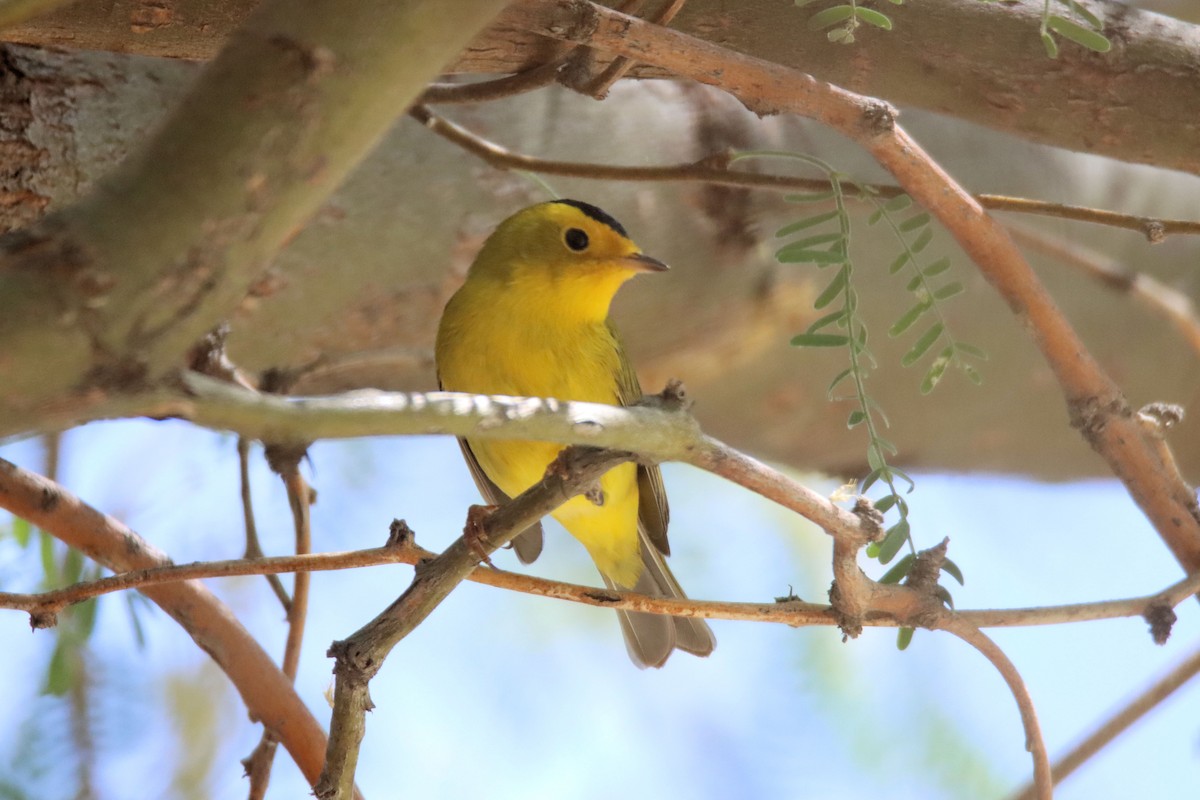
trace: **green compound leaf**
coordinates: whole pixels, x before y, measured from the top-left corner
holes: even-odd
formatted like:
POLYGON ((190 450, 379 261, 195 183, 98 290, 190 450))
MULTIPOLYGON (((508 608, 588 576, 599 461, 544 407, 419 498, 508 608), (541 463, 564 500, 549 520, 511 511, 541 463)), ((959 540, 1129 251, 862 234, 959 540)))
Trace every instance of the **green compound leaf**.
POLYGON ((905 210, 911 206, 913 202, 910 196, 906 194, 900 194, 886 202, 883 207, 886 212, 894 214, 905 210))
POLYGON ((1103 29, 1103 21, 1088 9, 1073 0, 1065 0, 1065 4, 1071 11, 1085 19, 1093 29, 1099 31, 1103 29))
POLYGON ((987 353, 981 349, 965 342, 957 341, 955 344, 955 349, 964 354, 986 361, 988 357, 987 353))
POLYGON ((916 304, 903 314, 893 325, 889 330, 889 336, 893 338, 898 337, 906 331, 926 312, 932 307, 932 303, 927 300, 922 300, 916 304))
POLYGON ((910 525, 906 519, 902 519, 888 529, 887 534, 880 544, 878 559, 883 564, 889 563, 908 539, 910 532, 910 525))
POLYGON ((866 413, 860 409, 856 409, 850 413, 847 419, 847 428, 851 429, 863 423, 866 419, 866 413))
POLYGON ((950 364, 954 354, 953 347, 946 347, 939 355, 930 367, 923 379, 920 386, 920 390, 923 395, 931 392, 941 380, 950 364))
POLYGON ((898 501, 902 503, 899 497, 893 494, 888 494, 874 503, 875 508, 881 513, 885 513, 898 503, 898 501))
POLYGON ((849 344, 849 336, 837 334, 805 333, 794 336, 790 342, 792 346, 801 347, 842 347, 849 344))
POLYGON ((837 310, 818 319, 811 324, 806 331, 806 333, 814 333, 825 327, 838 321, 846 316, 844 310, 837 310))
POLYGON ((852 374, 853 370, 849 368, 847 368, 839 373, 831 382, 827 390, 827 395, 832 401, 835 388, 844 380, 852 374))
POLYGON ((838 23, 850 19, 854 14, 854 7, 850 5, 838 5, 826 9, 812 16, 808 21, 807 26, 810 31, 822 30, 838 23))
POLYGON ((910 249, 914 253, 919 253, 929 244, 933 236, 933 232, 931 228, 925 227, 913 242, 910 249))
POLYGON ((1068 19, 1055 15, 1051 15, 1045 25, 1050 29, 1086 48, 1098 53, 1108 53, 1111 49, 1111 41, 1100 32, 1080 25, 1068 19))
POLYGON ((844 264, 831 282, 825 289, 816 299, 813 304, 814 308, 819 310, 830 304, 845 288, 850 273, 849 266, 844 264))
POLYGON ((896 258, 889 267, 889 274, 896 274, 907 264, 911 256, 909 252, 906 251, 898 256, 896 258))
POLYGON ((878 582, 884 584, 897 584, 908 575, 916 559, 911 553, 906 555, 899 560, 880 578, 878 582))
POLYGON ((961 282, 953 282, 934 291, 933 296, 936 300, 946 300, 961 293, 966 290, 961 282))
POLYGON ((835 197, 835 191, 832 189, 826 191, 810 193, 798 193, 786 195, 784 198, 786 202, 798 204, 805 203, 812 203, 828 201, 835 197))
POLYGON ((840 212, 836 209, 831 211, 809 217, 790 224, 778 230, 775 235, 777 238, 784 237, 808 228, 821 224, 838 216, 840 212))
POLYGON ((922 334, 907 353, 901 358, 901 364, 906 367, 911 366, 925 354, 943 332, 944 328, 943 323, 937 322, 922 334))
POLYGON ((890 18, 884 14, 873 9, 862 7, 856 7, 854 11, 855 16, 862 21, 884 30, 891 30, 893 26, 890 18))
POLYGON ((1058 46, 1053 37, 1046 31, 1042 31, 1040 35, 1047 54, 1051 59, 1056 59, 1059 53, 1058 46))
POLYGON ((921 270, 920 274, 925 277, 932 277, 947 271, 951 265, 951 261, 949 257, 943 257, 936 260, 921 270))
POLYGON ((927 226, 931 220, 931 215, 925 211, 909 218, 898 224, 898 229, 903 232, 909 232, 927 226))

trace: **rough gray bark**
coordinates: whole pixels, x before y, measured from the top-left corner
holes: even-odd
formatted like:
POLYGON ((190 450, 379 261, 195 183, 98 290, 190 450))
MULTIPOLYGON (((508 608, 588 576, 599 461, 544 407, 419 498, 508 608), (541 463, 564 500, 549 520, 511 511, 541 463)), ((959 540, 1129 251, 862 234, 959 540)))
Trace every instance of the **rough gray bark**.
MULTIPOLYGON (((791 350, 786 339, 806 325, 823 275, 773 263, 771 233, 795 214, 777 195, 683 184, 621 185, 555 178, 559 192, 595 201, 621 218, 644 247, 676 267, 669 275, 636 281, 619 296, 619 320, 649 390, 671 377, 685 379, 706 429, 740 447, 793 465, 854 474, 863 472, 864 443, 858 431, 845 431, 846 408, 825 402, 824 386, 843 367, 838 356, 791 350)), ((532 182, 488 168, 405 119, 254 285, 232 318, 231 351, 238 362, 252 371, 325 363, 299 387, 310 392, 369 385, 398 389, 432 389, 431 343, 439 313, 485 234, 506 213, 545 196, 532 182)), ((918 396, 919 373, 896 365, 909 340, 888 342, 885 328, 910 304, 901 279, 885 274, 897 248, 858 220, 868 246, 859 260, 860 287, 884 367, 870 385, 891 417, 903 464, 930 469, 1003 471, 1057 478, 1104 474, 1102 464, 1068 428, 1066 411, 1047 373, 1005 310, 963 260, 955 268, 970 290, 947 306, 956 334, 989 350, 984 387, 978 390, 952 374, 929 399, 918 396)), ((848 172, 871 178, 871 166, 812 126, 781 120, 759 121, 727 97, 673 83, 650 81, 620 85, 603 104, 555 89, 484 107, 447 110, 456 119, 509 146, 534 153, 609 163, 671 163, 698 158, 728 146, 792 148, 821 155, 848 172)), ((119 153, 136 146, 196 70, 178 62, 101 54, 62 54, 11 47, 6 62, 17 65, 40 123, 5 130, 17 151, 42 154, 3 187, 12 196, 28 185, 54 209, 109 169, 119 153)), ((1149 170, 1054 157, 1045 150, 931 117, 908 115, 905 122, 971 188, 1032 194, 1163 215, 1193 212, 1196 181, 1149 170)), ((1123 383, 1135 405, 1160 399, 1194 405, 1200 390, 1194 359, 1166 324, 1084 278, 1051 274, 1047 278, 1087 339, 1123 383)), ((1136 235, 1054 223, 1051 231, 1076 236, 1186 289, 1197 290, 1196 242, 1174 239, 1152 249, 1136 235)), ((1175 442, 1186 471, 1200 473, 1200 446, 1185 426, 1175 442)), ((2 118, 21 117, 20 102, 2 118)))

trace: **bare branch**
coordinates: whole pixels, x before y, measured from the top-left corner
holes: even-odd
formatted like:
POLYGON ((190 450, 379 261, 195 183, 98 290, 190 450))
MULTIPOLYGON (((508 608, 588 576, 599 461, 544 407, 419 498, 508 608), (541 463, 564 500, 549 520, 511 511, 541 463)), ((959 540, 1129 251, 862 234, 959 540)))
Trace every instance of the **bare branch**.
POLYGON ((1054 237, 1024 226, 1009 225, 1009 230, 1017 242, 1034 251, 1054 259, 1096 280, 1113 290, 1133 297, 1151 311, 1172 324, 1196 355, 1200 357, 1200 319, 1196 313, 1195 305, 1188 295, 1164 284, 1151 275, 1118 263, 1110 257, 1059 237, 1054 237))
POLYGON ((1034 796, 1039 800, 1049 800, 1054 795, 1050 764, 1043 737, 1032 700, 1020 674, 1004 652, 988 637, 978 629, 950 612, 945 612, 936 627, 953 634, 974 647, 993 664, 1008 685, 1019 709, 1026 736, 1026 749, 1031 753, 1034 765, 1034 796))
MULTIPOLYGON (((1105 721, 1083 740, 1053 764, 1053 782, 1057 785, 1152 710, 1158 706, 1200 672, 1200 648, 1168 673, 1156 681, 1105 721)), ((1027 787, 1015 796, 1013 800, 1031 800, 1035 797, 1033 787, 1027 787)))
POLYGON ((472 570, 483 556, 508 543, 515 536, 572 497, 586 490, 593 482, 616 465, 632 458, 631 454, 567 448, 551 466, 541 481, 505 505, 488 512, 481 520, 470 514, 464 534, 434 560, 421 565, 408 589, 396 601, 348 639, 333 644, 328 653, 336 659, 334 707, 325 770, 313 793, 322 800, 350 797, 364 725, 364 714, 371 706, 367 685, 396 643, 413 631, 472 570))
MULTIPOLYGON (((794 190, 823 191, 829 188, 828 180, 772 173, 750 172, 731 168, 733 152, 715 153, 696 162, 656 166, 609 165, 583 162, 544 159, 512 151, 473 132, 433 112, 423 105, 416 105, 409 114, 435 133, 497 168, 599 180, 628 181, 690 181, 780 191, 794 190)), ((979 204, 990 210, 1029 214, 1107 226, 1136 232, 1156 243, 1169 235, 1200 235, 1200 221, 1155 218, 1045 201, 983 193, 972 195, 979 204)), ((903 194, 904 190, 896 186, 866 184, 866 188, 882 197, 889 198, 903 194)))
MULTIPOLYGON (((270 727, 310 782, 317 779, 324 759, 325 737, 320 725, 293 690, 289 681, 224 604, 196 581, 146 587, 141 591, 174 618, 231 679, 251 715, 270 727)), ((93 509, 56 484, 0 458, 0 501, 7 510, 29 521, 116 572, 159 568, 169 565, 167 557, 119 521, 93 509)))

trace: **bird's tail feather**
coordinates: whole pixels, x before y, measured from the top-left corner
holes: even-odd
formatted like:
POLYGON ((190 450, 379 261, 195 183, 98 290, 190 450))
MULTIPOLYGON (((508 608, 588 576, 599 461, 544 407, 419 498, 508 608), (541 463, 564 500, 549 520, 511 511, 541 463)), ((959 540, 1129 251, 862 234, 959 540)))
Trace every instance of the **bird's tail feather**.
MULTIPOLYGON (((618 615, 628 652, 632 660, 640 667, 661 667, 675 648, 680 649, 698 656, 707 656, 714 650, 716 642, 711 629, 703 619, 687 617, 672 617, 641 612, 618 610, 618 615)), ((634 587, 619 587, 605 576, 604 581, 609 588, 627 588, 633 591, 655 597, 687 598, 658 551, 639 527, 639 543, 643 564, 642 572, 634 587)))

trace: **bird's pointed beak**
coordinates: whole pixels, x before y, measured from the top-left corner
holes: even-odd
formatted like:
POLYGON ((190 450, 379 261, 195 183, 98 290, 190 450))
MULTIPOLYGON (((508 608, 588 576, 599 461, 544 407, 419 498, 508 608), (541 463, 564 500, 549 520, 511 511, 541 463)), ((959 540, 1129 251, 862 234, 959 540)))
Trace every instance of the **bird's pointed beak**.
POLYGON ((622 259, 628 267, 638 272, 663 272, 669 269, 668 265, 657 259, 642 253, 637 253, 622 259))

